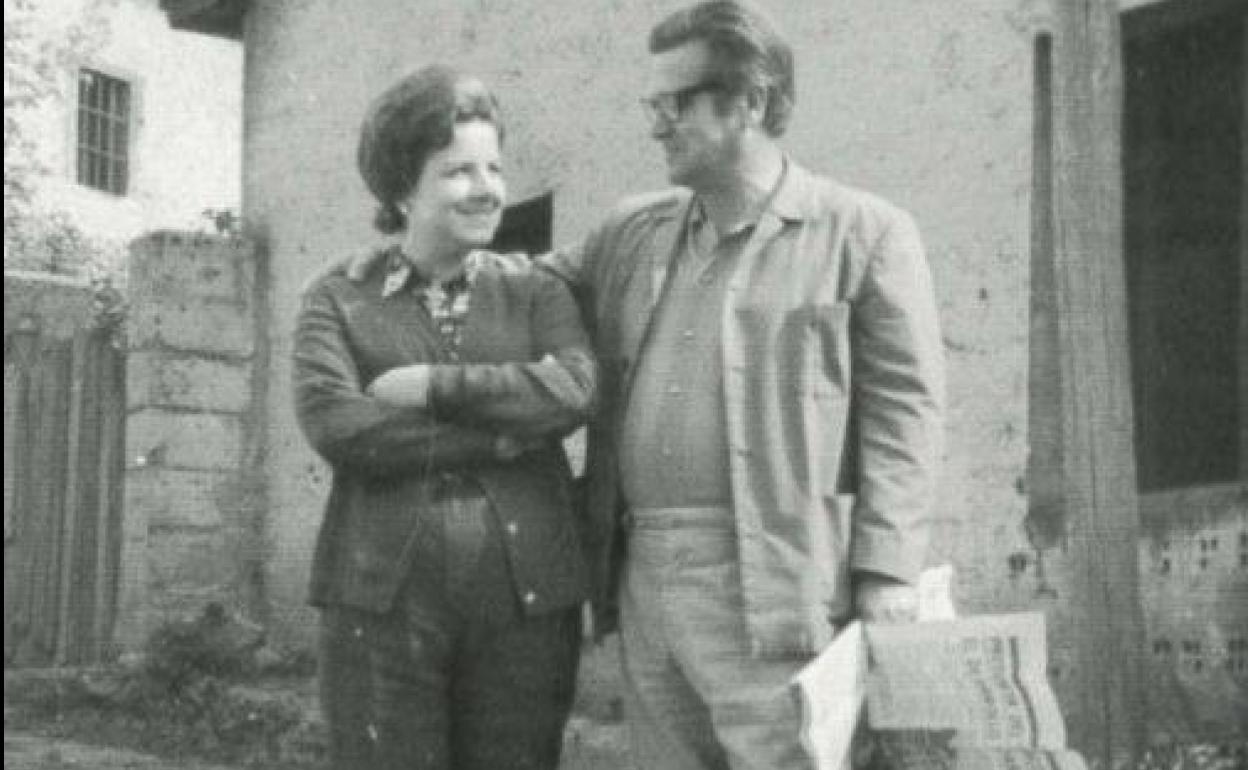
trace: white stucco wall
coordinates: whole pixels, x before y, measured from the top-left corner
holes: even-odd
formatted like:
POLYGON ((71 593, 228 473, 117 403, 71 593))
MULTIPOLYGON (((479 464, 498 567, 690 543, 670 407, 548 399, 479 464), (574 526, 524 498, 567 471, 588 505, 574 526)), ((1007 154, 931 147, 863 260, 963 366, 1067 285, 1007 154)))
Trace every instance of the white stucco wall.
MULTIPOLYGON (((554 194, 556 243, 577 237, 620 195, 663 185, 663 169, 637 105, 646 60, 645 37, 652 23, 682 3, 672 1, 562 0, 532 3, 372 0, 368 13, 351 13, 332 0, 308 0, 299 4, 254 3, 247 17, 248 74, 244 212, 267 238, 272 260, 273 327, 270 561, 268 583, 279 632, 308 639, 313 627, 303 603, 308 564, 326 490, 327 471, 305 445, 293 421, 288 391, 290 342, 299 289, 319 266, 371 240, 371 206, 353 166, 357 128, 369 98, 411 69, 437 60, 455 63, 486 78, 500 92, 509 120, 507 169, 514 199, 549 190, 554 194)), ((848 0, 836 3, 766 3, 796 45, 799 103, 787 143, 798 161, 885 196, 914 212, 923 230, 936 276, 950 366, 950 436, 934 561, 953 560, 959 565, 958 595, 965 609, 1024 607, 1035 601, 1035 585, 1009 578, 1006 555, 1026 548, 1021 522, 1026 503, 1021 484, 1026 462, 1027 309, 1033 40, 1048 4, 1034 0, 968 0, 937 4, 906 0, 848 0)))
POLYGON ((59 89, 29 117, 27 134, 37 140, 39 157, 49 174, 39 183, 38 202, 42 208, 65 210, 90 236, 121 243, 155 228, 211 229, 201 212, 206 208, 238 210, 241 184, 241 122, 243 50, 239 43, 171 29, 156 0, 39 0, 35 5, 30 26, 35 39, 61 43, 75 28, 87 31, 83 58, 62 63, 55 69, 59 89), (119 197, 76 183, 76 143, 77 71, 82 66, 130 81, 132 97, 131 176, 128 194, 119 197))

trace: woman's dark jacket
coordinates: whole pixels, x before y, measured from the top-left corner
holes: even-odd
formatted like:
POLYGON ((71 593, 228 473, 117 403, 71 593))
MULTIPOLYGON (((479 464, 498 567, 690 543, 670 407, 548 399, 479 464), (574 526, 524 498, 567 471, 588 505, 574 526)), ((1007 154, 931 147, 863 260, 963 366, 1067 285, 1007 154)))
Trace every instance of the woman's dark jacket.
POLYGON ((571 473, 559 439, 584 422, 594 401, 595 367, 575 303, 561 281, 515 257, 484 253, 476 259, 471 298, 457 364, 450 361, 429 315, 413 291, 398 291, 383 297, 389 259, 355 260, 369 267, 362 275, 340 268, 316 280, 305 292, 295 334, 293 379, 296 413, 310 444, 333 467, 333 481, 313 560, 310 600, 315 605, 338 603, 378 612, 388 611, 407 571, 411 536, 429 490, 442 473, 475 479, 497 512, 516 592, 529 615, 574 605, 588 597, 587 571, 570 493, 571 473), (415 363, 434 364, 427 408, 395 407, 365 394, 369 383, 388 369, 415 363), (496 450, 499 435, 533 441, 537 446, 514 460, 501 459, 496 450))

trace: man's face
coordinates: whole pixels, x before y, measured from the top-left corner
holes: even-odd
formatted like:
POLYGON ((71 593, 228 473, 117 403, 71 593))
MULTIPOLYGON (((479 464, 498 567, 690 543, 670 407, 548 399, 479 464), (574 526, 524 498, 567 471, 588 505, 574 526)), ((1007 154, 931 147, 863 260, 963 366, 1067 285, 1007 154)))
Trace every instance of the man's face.
POLYGON ((732 103, 724 114, 717 109, 716 101, 723 89, 709 68, 710 58, 704 41, 692 41, 676 48, 653 55, 651 62, 651 94, 648 100, 651 114, 651 135, 664 149, 670 182, 696 189, 705 188, 732 168, 738 156, 743 125, 739 108, 732 103))

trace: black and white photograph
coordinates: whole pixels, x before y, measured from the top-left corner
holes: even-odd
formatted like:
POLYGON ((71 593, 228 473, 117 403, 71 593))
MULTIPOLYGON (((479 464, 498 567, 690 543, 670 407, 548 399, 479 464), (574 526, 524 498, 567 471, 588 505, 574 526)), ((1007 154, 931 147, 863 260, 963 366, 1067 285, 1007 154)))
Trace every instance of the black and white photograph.
POLYGON ((1248 5, 1242 0, 4 0, 4 768, 18 770, 1248 770, 1248 5))

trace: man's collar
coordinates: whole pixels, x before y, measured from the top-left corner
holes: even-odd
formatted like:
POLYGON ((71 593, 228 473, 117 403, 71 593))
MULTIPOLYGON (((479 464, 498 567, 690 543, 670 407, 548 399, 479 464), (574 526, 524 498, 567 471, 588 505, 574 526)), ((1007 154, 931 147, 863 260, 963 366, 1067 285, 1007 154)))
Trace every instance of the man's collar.
MULTIPOLYGON (((756 226, 763 216, 770 214, 774 215, 785 221, 800 221, 807 216, 807 172, 785 155, 780 175, 772 189, 752 216, 738 223, 727 235, 733 235, 750 229, 756 226)), ((696 228, 708 221, 708 216, 699 197, 695 195, 692 200, 689 221, 691 227, 696 228)))
POLYGON ((773 214, 786 221, 799 221, 806 218, 808 211, 809 196, 808 187, 809 182, 807 172, 785 155, 783 170, 777 185, 764 207, 764 212, 773 214))

